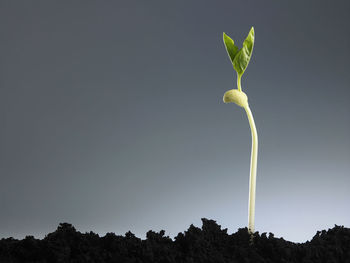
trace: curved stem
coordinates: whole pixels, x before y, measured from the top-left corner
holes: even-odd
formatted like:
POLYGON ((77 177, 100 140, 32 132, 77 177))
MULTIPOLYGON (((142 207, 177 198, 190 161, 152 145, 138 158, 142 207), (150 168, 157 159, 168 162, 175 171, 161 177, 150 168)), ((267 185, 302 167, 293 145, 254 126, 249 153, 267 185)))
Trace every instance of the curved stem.
POLYGON ((251 234, 255 233, 254 232, 254 226, 255 208, 255 204, 256 182, 256 175, 257 165, 258 143, 258 137, 256 128, 253 116, 251 111, 249 107, 249 105, 245 106, 244 108, 248 117, 249 122, 251 130, 252 139, 251 158, 250 169, 249 192, 248 218, 248 232, 251 234))

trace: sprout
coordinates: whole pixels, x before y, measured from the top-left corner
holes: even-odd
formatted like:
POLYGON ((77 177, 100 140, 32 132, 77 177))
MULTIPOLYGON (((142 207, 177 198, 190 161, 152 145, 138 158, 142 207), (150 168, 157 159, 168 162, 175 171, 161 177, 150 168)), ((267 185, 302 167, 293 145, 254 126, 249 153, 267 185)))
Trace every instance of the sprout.
POLYGON ((252 54, 254 43, 254 28, 252 27, 248 35, 243 44, 243 47, 239 50, 232 39, 223 32, 223 38, 226 49, 234 68, 237 73, 237 89, 232 89, 224 93, 223 101, 226 103, 234 102, 239 106, 244 108, 246 112, 249 122, 251 130, 252 140, 251 158, 250 169, 249 192, 248 215, 248 231, 252 236, 254 232, 255 198, 256 186, 257 154, 258 154, 258 137, 254 120, 253 116, 248 103, 248 98, 246 94, 242 91, 241 84, 241 78, 245 71, 249 63, 252 54))

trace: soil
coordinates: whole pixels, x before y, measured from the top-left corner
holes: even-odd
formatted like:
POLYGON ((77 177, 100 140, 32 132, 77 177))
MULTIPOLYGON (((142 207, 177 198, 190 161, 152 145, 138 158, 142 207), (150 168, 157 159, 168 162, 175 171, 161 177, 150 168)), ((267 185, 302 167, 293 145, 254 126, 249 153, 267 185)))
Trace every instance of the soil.
POLYGON ((124 236, 108 233, 102 237, 92 232, 83 234, 76 230, 71 224, 61 222, 55 232, 47 234, 44 239, 36 239, 32 236, 27 236, 22 240, 11 238, 1 238, 0 243, 0 263, 35 262, 45 263, 66 262, 78 262, 149 263, 204 263, 265 262, 286 262, 307 263, 314 262, 321 263, 336 262, 343 263, 350 262, 350 228, 336 225, 327 231, 318 231, 311 241, 303 243, 293 243, 280 238, 275 238, 273 234, 255 232, 252 243, 246 227, 242 228, 232 235, 227 234, 227 229, 223 229, 213 220, 202 218, 202 228, 198 228, 192 225, 183 233, 179 233, 173 240, 165 235, 165 231, 155 232, 151 230, 147 232, 146 239, 142 240, 129 231, 124 236))

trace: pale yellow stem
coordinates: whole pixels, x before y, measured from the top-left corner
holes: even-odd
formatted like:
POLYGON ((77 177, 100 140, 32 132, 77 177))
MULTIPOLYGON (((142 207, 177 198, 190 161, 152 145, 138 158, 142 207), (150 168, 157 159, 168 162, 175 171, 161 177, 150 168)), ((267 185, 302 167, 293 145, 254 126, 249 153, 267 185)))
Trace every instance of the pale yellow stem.
POLYGON ((255 214, 255 204, 256 182, 257 161, 258 149, 258 137, 256 128, 253 116, 248 104, 244 107, 244 108, 246 112, 249 122, 251 130, 252 142, 251 155, 250 172, 249 189, 249 193, 248 216, 248 230, 251 235, 255 232, 254 220, 255 214))

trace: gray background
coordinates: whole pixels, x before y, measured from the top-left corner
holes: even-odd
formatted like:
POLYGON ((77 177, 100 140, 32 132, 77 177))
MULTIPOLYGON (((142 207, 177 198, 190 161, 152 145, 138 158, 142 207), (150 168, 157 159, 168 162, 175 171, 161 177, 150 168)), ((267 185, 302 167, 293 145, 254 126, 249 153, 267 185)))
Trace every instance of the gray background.
POLYGON ((242 108, 221 102, 224 92, 236 87, 236 78, 222 42, 222 31, 226 32, 240 47, 251 26, 255 26, 256 38, 252 60, 242 80, 243 91, 247 93, 257 126, 259 137, 256 212, 256 231, 271 232, 290 241, 301 242, 308 240, 319 230, 331 228, 335 224, 350 227, 350 175, 350 105, 349 1, 0 1, 0 236, 22 238, 29 234, 41 239, 61 222, 69 222, 82 232, 93 230, 103 236, 107 231, 122 235, 129 230, 142 239, 149 229, 157 231, 163 229, 172 238, 193 224, 200 227, 202 217, 213 219, 231 234, 247 224, 248 189, 251 137, 247 118, 242 108))

